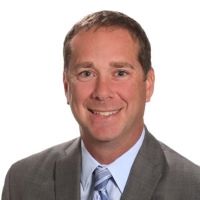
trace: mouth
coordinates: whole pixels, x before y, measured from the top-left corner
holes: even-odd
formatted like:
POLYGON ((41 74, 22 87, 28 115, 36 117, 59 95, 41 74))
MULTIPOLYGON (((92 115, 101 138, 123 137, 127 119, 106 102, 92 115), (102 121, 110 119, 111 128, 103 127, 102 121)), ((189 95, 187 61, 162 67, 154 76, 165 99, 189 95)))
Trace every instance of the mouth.
POLYGON ((109 111, 101 111, 90 109, 88 109, 91 113, 98 116, 107 117, 115 115, 120 112, 121 109, 109 111))

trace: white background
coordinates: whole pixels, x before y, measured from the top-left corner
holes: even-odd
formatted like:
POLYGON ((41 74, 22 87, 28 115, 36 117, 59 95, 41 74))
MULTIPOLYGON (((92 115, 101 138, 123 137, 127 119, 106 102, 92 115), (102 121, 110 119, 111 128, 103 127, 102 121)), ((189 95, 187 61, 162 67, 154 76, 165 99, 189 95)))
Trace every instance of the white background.
POLYGON ((199 121, 200 107, 200 78, 200 8, 198 1, 190 0, 168 0, 164 1, 156 0, 83 0, 76 1, 44 0, 0 0, 0 188, 2 188, 6 172, 12 163, 20 159, 59 143, 66 141, 79 135, 78 127, 72 116, 70 109, 66 104, 62 83, 62 72, 63 68, 62 49, 64 37, 71 26, 82 17, 91 12, 103 9, 108 9, 121 11, 136 19, 144 28, 152 44, 152 61, 156 74, 156 81, 155 92, 151 102, 147 106, 145 120, 150 131, 159 139, 195 163, 200 164, 199 148, 200 130, 199 121))

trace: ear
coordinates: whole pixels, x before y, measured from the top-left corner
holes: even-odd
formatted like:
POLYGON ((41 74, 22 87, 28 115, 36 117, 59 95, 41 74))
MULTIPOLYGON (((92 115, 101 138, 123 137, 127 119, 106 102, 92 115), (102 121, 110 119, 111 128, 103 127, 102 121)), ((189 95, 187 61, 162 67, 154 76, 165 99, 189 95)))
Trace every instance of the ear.
POLYGON ((149 102, 153 93, 154 89, 155 76, 153 68, 151 68, 148 72, 146 76, 146 81, 145 79, 146 85, 146 102, 149 102))
POLYGON ((67 103, 69 104, 69 95, 68 97, 69 93, 69 85, 68 76, 66 71, 64 71, 63 74, 63 83, 64 87, 65 95, 67 99, 67 103))

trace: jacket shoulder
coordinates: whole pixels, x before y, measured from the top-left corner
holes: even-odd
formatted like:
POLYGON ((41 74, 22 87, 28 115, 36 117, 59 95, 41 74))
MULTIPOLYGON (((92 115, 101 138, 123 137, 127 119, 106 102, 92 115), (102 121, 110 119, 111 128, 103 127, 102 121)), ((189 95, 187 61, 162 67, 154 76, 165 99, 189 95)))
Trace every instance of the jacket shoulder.
POLYGON ((176 172, 177 173, 183 173, 183 172, 187 174, 188 173, 194 173, 200 180, 200 167, 192 162, 175 151, 163 143, 160 142, 161 147, 164 153, 165 157, 166 160, 168 165, 168 169, 176 172))
POLYGON ((12 197, 16 197, 13 199, 20 199, 21 194, 23 194, 27 191, 31 192, 33 188, 38 188, 42 187, 44 188, 48 188, 48 191, 54 191, 55 167, 57 161, 70 155, 71 149, 75 149, 79 147, 80 140, 81 139, 77 138, 75 139, 55 146, 47 149, 39 153, 37 153, 28 157, 18 161, 11 166, 7 174, 4 186, 2 195, 2 199, 5 200, 9 199, 12 197))
POLYGON ((55 162, 65 156, 66 156, 68 149, 72 144, 80 142, 78 138, 66 142, 52 147, 51 147, 38 153, 32 155, 23 159, 18 161, 10 167, 15 169, 15 168, 19 170, 22 169, 23 171, 24 167, 26 169, 28 168, 33 169, 35 166, 38 170, 38 168, 42 168, 42 167, 54 165, 55 162))
POLYGON ((175 199, 179 199, 180 195, 182 199, 198 199, 200 195, 200 167, 184 157, 166 145, 160 142, 161 148, 164 153, 165 158, 166 162, 166 168, 160 183, 159 188, 160 194, 160 198, 164 195, 172 199, 175 197, 175 199))

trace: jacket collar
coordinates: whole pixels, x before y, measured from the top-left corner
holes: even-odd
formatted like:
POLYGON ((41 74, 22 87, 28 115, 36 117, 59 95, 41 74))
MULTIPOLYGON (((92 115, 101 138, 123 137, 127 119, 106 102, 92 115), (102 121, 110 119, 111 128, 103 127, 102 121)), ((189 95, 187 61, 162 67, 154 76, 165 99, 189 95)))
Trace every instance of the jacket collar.
POLYGON ((55 199, 58 200, 68 199, 79 200, 80 198, 80 179, 81 167, 80 169, 81 164, 81 160, 80 139, 76 139, 78 140, 74 140, 72 144, 65 150, 66 153, 64 157, 56 162, 55 173, 55 199))
POLYGON ((163 151, 158 141, 149 133, 147 129, 144 131, 146 132, 144 140, 140 150, 132 167, 128 180, 126 184, 125 189, 122 195, 121 200, 130 200, 128 199, 135 200, 141 200, 143 199, 148 200, 152 199, 152 196, 164 172, 167 165, 163 151))

